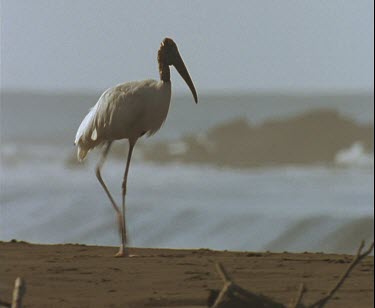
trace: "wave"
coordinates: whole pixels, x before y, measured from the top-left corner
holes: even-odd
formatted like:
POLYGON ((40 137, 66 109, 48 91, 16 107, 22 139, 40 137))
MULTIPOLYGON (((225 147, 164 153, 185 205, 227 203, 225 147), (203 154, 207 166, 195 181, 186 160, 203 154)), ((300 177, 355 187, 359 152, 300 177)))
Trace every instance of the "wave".
POLYGON ((344 166, 365 167, 369 167, 374 166, 374 154, 366 152, 364 145, 360 142, 355 142, 353 145, 346 149, 341 150, 336 154, 335 159, 335 163, 338 165, 344 166))
POLYGON ((60 162, 65 160, 69 152, 68 148, 60 146, 45 144, 32 144, 10 143, 2 143, 0 150, 1 164, 9 166, 16 165, 20 163, 39 163, 60 162))
MULTIPOLYGON (((290 167, 247 169, 219 169, 206 166, 196 166, 173 164, 163 166, 142 162, 132 164, 128 187, 127 214, 131 245, 143 247, 206 248, 214 249, 292 251, 319 251, 352 253, 359 239, 373 239, 373 172, 367 168, 290 167)), ((94 160, 80 168, 69 168, 63 163, 20 163, 10 166, 4 166, 1 171, 0 240, 9 240, 13 238, 40 243, 64 243, 69 242, 105 245, 115 245, 119 243, 113 210, 94 174, 94 160)), ((124 161, 109 160, 103 169, 103 177, 116 200, 120 200, 124 161)))
POLYGON ((316 216, 314 217, 308 217, 295 221, 284 231, 273 240, 265 245, 265 250, 278 251, 280 252, 285 250, 298 251, 320 251, 340 253, 354 253, 358 245, 363 239, 369 242, 373 241, 374 235, 374 219, 371 217, 361 217, 349 219, 340 219, 330 216, 316 216))

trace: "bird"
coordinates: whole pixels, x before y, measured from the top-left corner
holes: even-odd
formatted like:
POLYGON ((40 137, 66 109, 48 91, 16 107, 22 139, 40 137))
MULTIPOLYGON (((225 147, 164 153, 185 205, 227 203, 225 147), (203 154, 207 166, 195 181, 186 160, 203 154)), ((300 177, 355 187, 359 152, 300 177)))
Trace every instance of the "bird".
POLYGON ((74 142, 77 147, 77 157, 79 161, 83 161, 91 150, 97 147, 102 148, 101 156, 95 168, 96 176, 116 213, 118 227, 121 239, 119 250, 114 256, 119 257, 130 257, 127 245, 127 233, 125 216, 128 173, 134 146, 140 137, 153 135, 158 131, 166 120, 171 100, 170 66, 174 66, 189 88, 193 96, 195 103, 198 103, 198 96, 193 82, 186 67, 176 44, 172 39, 167 37, 163 39, 157 53, 157 57, 159 72, 159 80, 152 79, 122 83, 110 88, 103 92, 97 102, 90 110, 81 123, 77 131, 74 142), (112 145, 113 141, 127 139, 129 144, 124 175, 122 182, 122 209, 117 205, 101 175, 101 170, 112 145))

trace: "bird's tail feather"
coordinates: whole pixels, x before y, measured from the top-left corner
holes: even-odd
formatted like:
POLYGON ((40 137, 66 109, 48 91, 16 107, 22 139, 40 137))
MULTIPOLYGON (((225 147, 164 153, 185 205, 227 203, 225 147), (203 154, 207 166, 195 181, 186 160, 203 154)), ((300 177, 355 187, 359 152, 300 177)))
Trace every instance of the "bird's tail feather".
POLYGON ((80 162, 82 162, 85 158, 88 152, 88 150, 80 146, 78 146, 77 157, 80 162))

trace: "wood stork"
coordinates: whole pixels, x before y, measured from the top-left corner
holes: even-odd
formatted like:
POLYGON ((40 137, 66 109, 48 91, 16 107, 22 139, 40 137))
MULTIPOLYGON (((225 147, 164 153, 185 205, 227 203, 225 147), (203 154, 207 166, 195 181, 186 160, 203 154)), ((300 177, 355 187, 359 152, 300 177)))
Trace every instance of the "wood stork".
POLYGON ((196 103, 198 102, 196 90, 185 65, 179 53, 177 46, 173 40, 165 37, 160 46, 157 57, 159 68, 160 80, 152 80, 136 81, 120 84, 105 91, 100 97, 96 104, 85 117, 80 125, 76 134, 75 143, 78 147, 77 156, 80 161, 84 160, 90 150, 100 145, 105 145, 102 155, 96 167, 96 176, 104 189, 117 215, 119 230, 121 237, 121 243, 118 253, 114 256, 129 256, 127 249, 127 236, 125 220, 125 199, 129 167, 133 149, 138 139, 145 134, 152 135, 158 131, 166 119, 170 104, 171 96, 170 65, 175 67, 190 89, 196 103), (111 146, 112 142, 121 139, 128 139, 129 145, 125 171, 122 184, 122 211, 116 204, 101 176, 101 169, 111 146))

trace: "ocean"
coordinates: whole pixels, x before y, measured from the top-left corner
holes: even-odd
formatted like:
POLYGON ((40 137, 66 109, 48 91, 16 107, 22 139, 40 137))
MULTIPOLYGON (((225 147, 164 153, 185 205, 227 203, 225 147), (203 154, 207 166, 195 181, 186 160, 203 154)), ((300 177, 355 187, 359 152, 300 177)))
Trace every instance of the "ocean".
MULTIPOLYGON (((175 142, 186 136, 203 134, 213 127, 240 117, 252 124, 260 126, 274 119, 287 120, 302 113, 324 108, 334 110, 357 125, 373 125, 374 105, 373 94, 314 94, 240 93, 236 94, 207 94, 201 96, 199 104, 195 105, 190 96, 175 95, 166 123, 156 135, 143 141, 135 152, 129 176, 127 202, 127 221, 130 245, 137 247, 200 248, 260 251, 316 251, 344 253, 354 253, 361 239, 372 241, 374 236, 374 174, 373 149, 369 152, 358 142, 336 154, 333 164, 267 164, 254 168, 233 168, 227 165, 205 163, 161 162, 145 159, 141 150, 143 146, 157 142, 175 142)), ((90 106, 94 105, 100 93, 28 93, 4 92, 1 97, 1 159, 0 240, 6 241, 14 239, 40 243, 75 243, 118 246, 119 242, 114 212, 95 176, 94 170, 98 151, 93 151, 84 165, 73 163, 75 149, 73 143, 76 130, 90 106)), ((125 162, 125 158, 110 156, 103 169, 103 176, 114 196, 120 201, 121 183, 125 162)), ((264 142, 273 142, 265 138, 264 142)))

